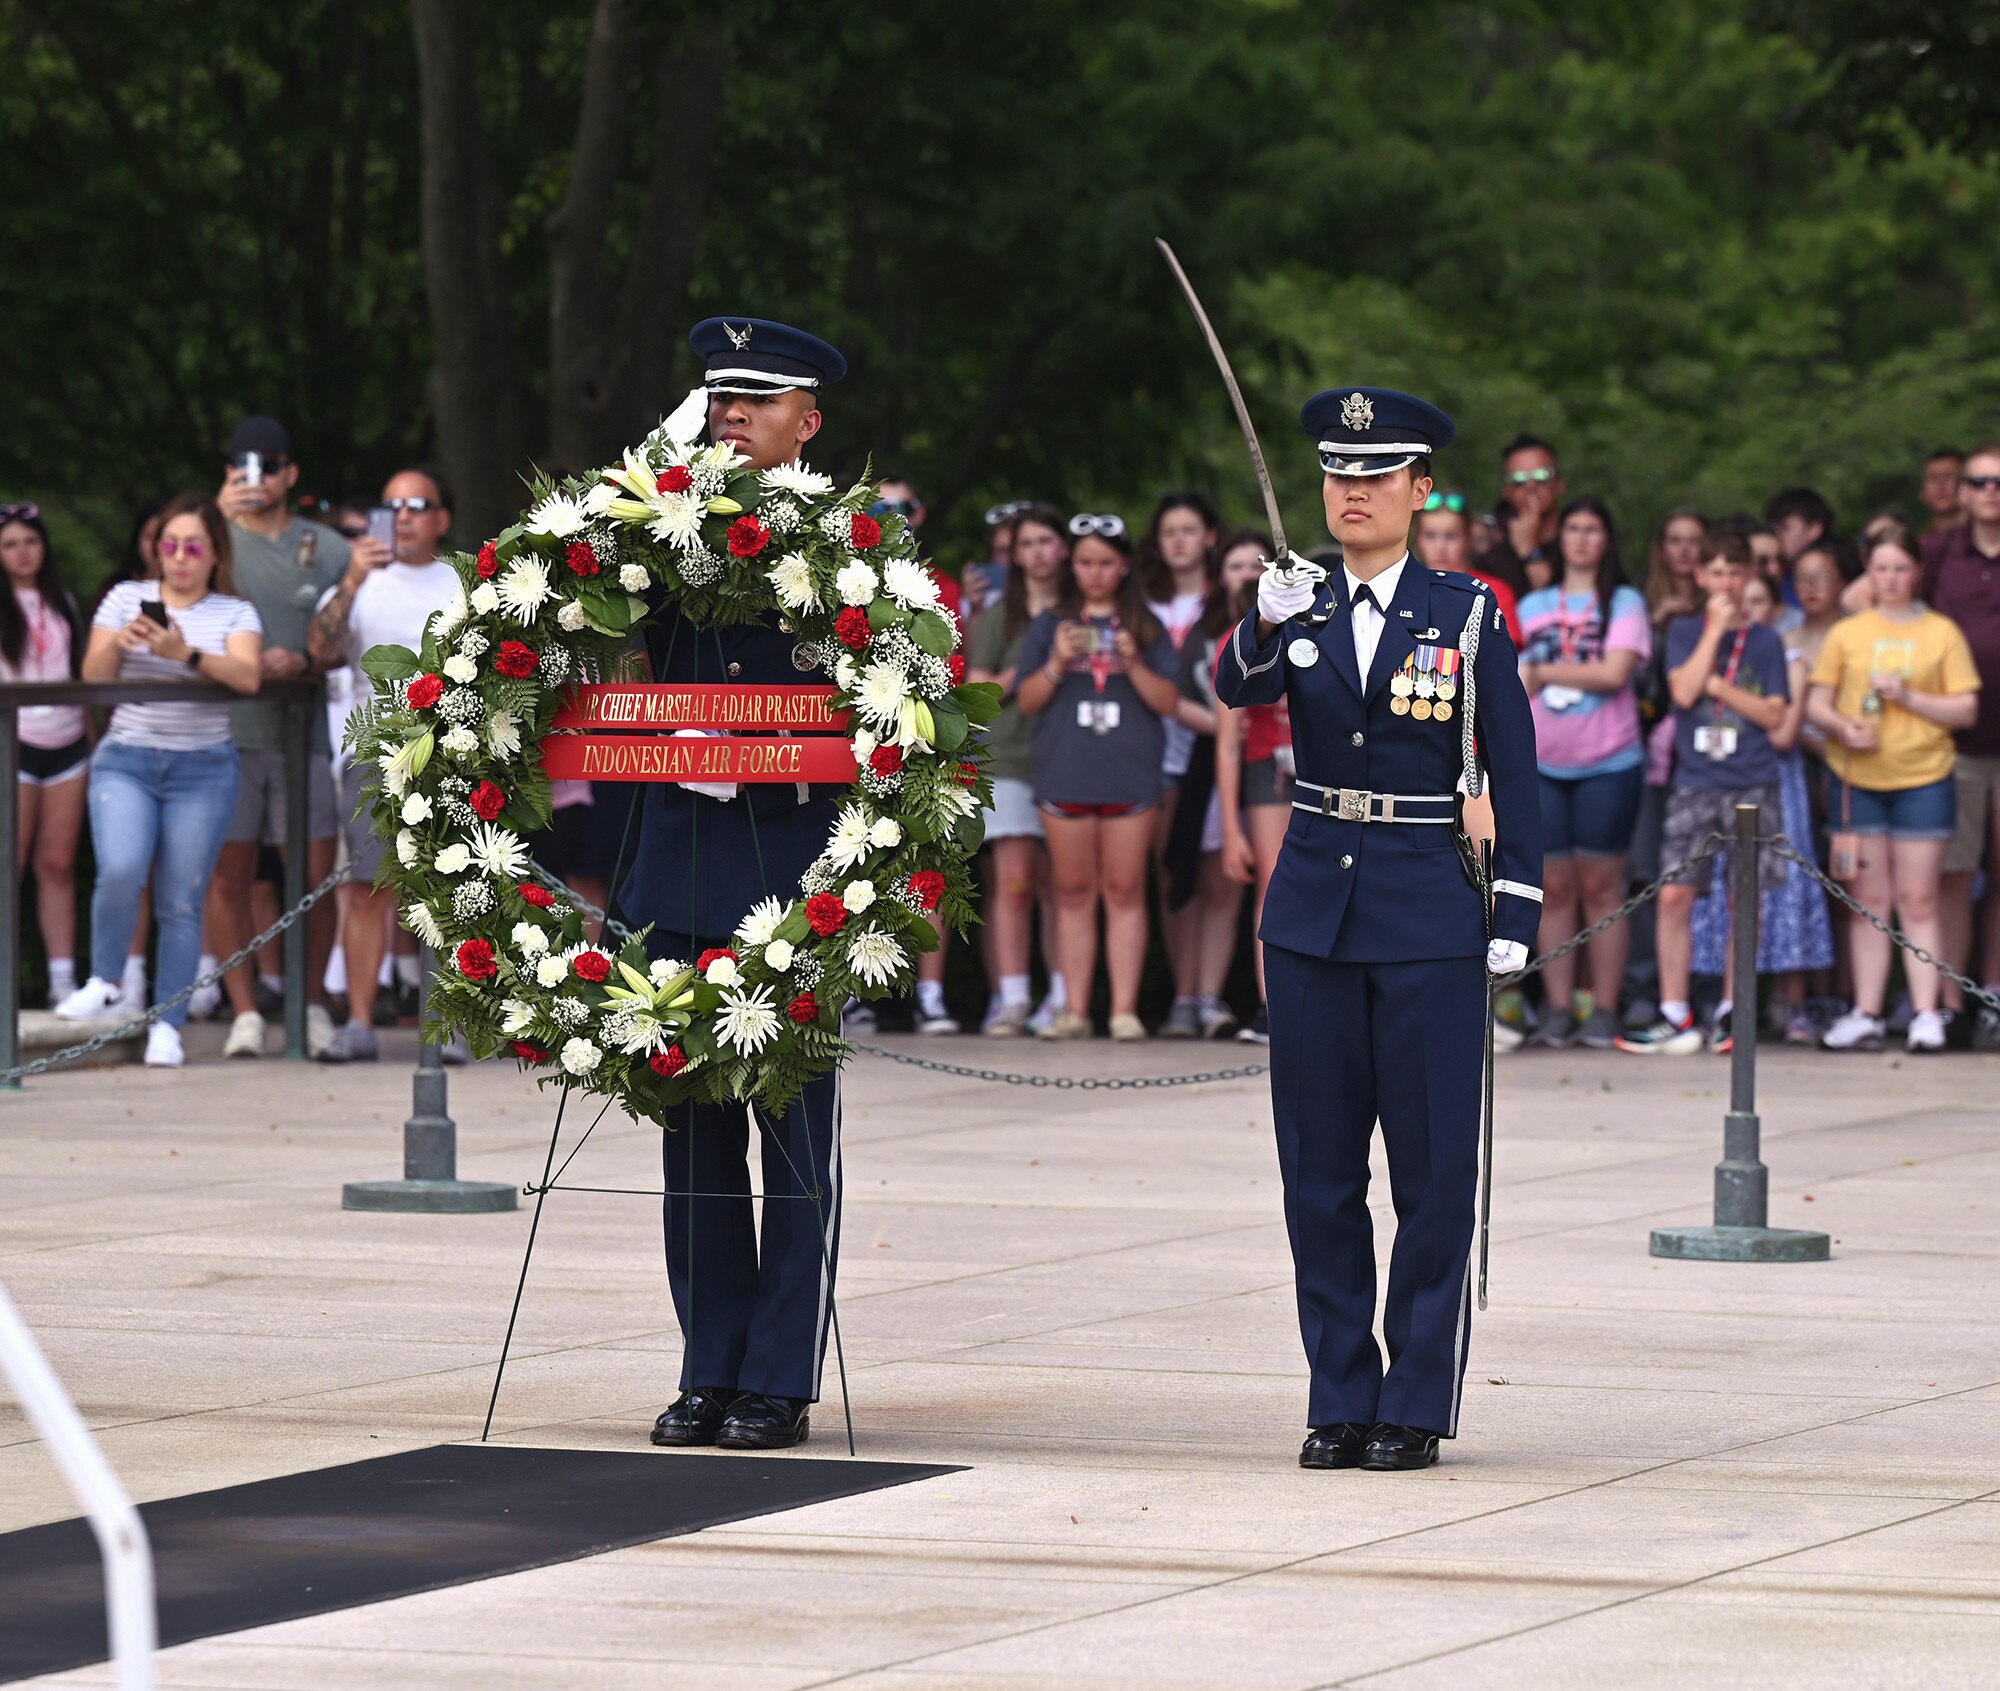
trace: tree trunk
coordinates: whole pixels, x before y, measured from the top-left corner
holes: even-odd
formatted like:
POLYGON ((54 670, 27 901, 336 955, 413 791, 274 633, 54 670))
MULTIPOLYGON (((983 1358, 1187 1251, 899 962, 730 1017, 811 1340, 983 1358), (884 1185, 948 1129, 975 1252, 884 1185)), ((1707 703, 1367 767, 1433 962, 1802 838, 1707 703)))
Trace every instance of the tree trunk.
POLYGON ((411 0, 419 79, 422 255, 434 352, 429 387, 441 461, 457 492, 454 528, 461 544, 472 544, 510 523, 520 508, 518 473, 524 468, 512 330, 499 235, 501 211, 482 125, 474 55, 475 0, 411 0))

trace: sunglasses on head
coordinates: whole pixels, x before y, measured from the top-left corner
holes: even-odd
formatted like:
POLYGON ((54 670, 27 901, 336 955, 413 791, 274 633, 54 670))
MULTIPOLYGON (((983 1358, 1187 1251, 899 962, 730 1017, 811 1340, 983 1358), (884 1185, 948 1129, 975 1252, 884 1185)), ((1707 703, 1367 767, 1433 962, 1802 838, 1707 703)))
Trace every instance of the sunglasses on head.
POLYGON ((385 507, 393 511, 419 513, 443 508, 441 502, 424 496, 409 496, 388 499, 383 502, 385 507))
POLYGON ((207 556, 209 548, 205 541, 198 539, 181 540, 175 537, 163 537, 156 542, 156 548, 161 558, 173 558, 184 556, 193 561, 207 556))
POLYGON ((989 526, 996 527, 1026 511, 1033 502, 1024 500, 1001 502, 988 508, 983 521, 989 526))
POLYGON ((1093 535, 1114 539, 1126 537, 1127 530, 1124 520, 1116 514, 1084 512, 1073 515, 1068 524, 1068 532, 1075 537, 1083 537, 1093 535))
POLYGON ((23 502, 0 506, 0 523, 15 521, 35 522, 40 520, 40 512, 37 504, 30 502, 23 502))
POLYGON ((1442 509, 1462 515, 1468 506, 1466 496, 1458 492, 1445 492, 1433 491, 1426 499, 1422 509, 1426 512, 1442 509))
POLYGON ((1547 467, 1539 467, 1532 469, 1507 472, 1504 479, 1509 485, 1520 486, 1531 484, 1547 484, 1555 478, 1555 471, 1547 467))
MULTIPOLYGON (((1959 486, 1981 491, 1989 491, 2000 487, 2000 475, 1960 475, 1959 486)), ((0 511, 0 516, 5 516, 4 511, 0 511)))

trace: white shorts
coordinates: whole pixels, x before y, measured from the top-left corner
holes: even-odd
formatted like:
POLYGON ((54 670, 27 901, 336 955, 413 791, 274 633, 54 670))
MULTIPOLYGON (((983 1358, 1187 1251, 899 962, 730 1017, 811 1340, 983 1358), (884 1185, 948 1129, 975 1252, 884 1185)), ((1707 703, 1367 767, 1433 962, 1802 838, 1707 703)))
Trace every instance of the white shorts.
POLYGON ((1013 778, 996 778, 993 783, 993 804, 983 812, 986 840, 1025 837, 1039 839, 1043 837, 1043 829, 1031 781, 1013 778))

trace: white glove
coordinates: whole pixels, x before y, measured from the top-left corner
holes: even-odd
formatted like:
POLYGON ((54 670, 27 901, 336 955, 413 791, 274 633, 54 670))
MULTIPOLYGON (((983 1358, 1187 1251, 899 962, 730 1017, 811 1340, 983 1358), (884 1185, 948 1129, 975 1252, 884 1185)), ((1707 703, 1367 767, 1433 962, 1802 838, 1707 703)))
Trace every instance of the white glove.
POLYGON ((1489 943, 1486 959, 1489 974, 1498 977, 1518 972, 1528 961, 1529 952, 1527 945, 1522 942, 1494 938, 1489 943))
MULTIPOLYGON (((685 789, 722 802, 728 802, 738 796, 740 784, 732 782, 716 782, 685 781, 678 783, 685 789)), ((670 738, 727 738, 721 730, 682 729, 674 731, 670 738)))
POLYGON ((1310 609, 1317 594, 1319 584, 1325 580, 1325 570, 1294 554, 1267 568, 1259 583, 1257 608, 1260 619, 1277 626, 1310 609))

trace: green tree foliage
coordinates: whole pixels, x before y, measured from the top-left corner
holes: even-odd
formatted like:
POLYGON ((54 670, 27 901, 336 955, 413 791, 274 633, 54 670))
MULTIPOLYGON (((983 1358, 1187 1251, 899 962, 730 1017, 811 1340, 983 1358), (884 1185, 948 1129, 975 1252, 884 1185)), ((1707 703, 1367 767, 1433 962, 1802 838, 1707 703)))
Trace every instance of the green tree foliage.
MULTIPOLYGON (((864 7, 746 0, 728 9, 729 46, 705 197, 677 226, 696 256, 674 317, 750 309, 820 325, 854 357, 818 457, 848 473, 870 452, 929 493, 946 557, 972 548, 985 502, 1030 493, 1141 514, 1161 488, 1202 482, 1245 518, 1258 508, 1220 387, 1150 240, 1173 239, 1239 362, 1301 541, 1317 535, 1315 469, 1292 420, 1303 395, 1332 381, 1408 383, 1455 410, 1464 438, 1440 469, 1485 502, 1501 442, 1524 426, 1560 442, 1573 488, 1604 492, 1634 530, 1687 497, 1717 509, 1754 505, 1780 483, 1814 481, 1847 513, 1902 496, 1926 449, 1992 432, 2000 338, 1990 307, 2000 255, 1986 29, 1994 7, 1730 5, 1714 0, 1623 6, 1413 4, 1393 11, 1316 0, 1162 0, 1134 9, 1058 0, 898 0, 864 7)), ((132 0, 0 1, 5 204, 0 490, 41 496, 108 544, 139 496, 214 475, 222 434, 242 409, 273 409, 292 421, 312 488, 345 493, 437 445, 428 383, 436 323, 421 254, 418 81, 410 8, 387 0, 160 8, 132 0)), ((550 387, 552 226, 572 180, 593 24, 604 0, 480 0, 475 71, 506 313, 496 346, 526 457, 547 460, 571 396, 550 387)), ((621 298, 668 158, 658 99, 690 7, 637 7, 603 245, 606 298, 621 298)), ((671 406, 691 372, 684 355, 648 409, 671 406)))

